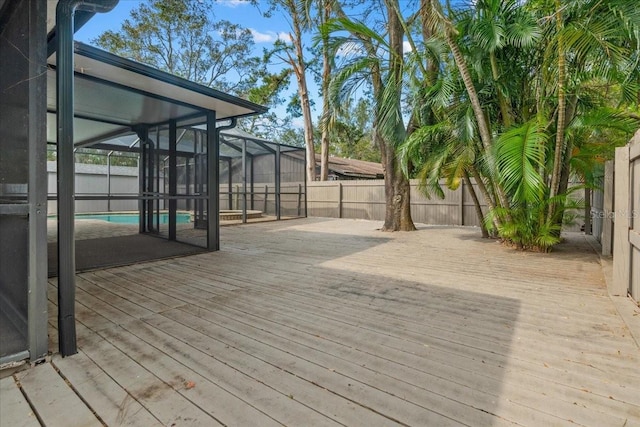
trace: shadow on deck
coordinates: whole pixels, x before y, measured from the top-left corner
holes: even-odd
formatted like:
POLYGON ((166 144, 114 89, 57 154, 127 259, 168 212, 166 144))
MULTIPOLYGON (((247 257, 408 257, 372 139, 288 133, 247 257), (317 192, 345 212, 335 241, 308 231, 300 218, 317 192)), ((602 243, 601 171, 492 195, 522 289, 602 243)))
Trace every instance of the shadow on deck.
MULTIPOLYGON (((80 354, 69 358, 52 357, 52 362, 1 380, 4 392, 18 380, 30 404, 15 405, 12 414, 24 417, 34 411, 49 424, 100 421, 108 425, 215 425, 515 425, 631 425, 640 421, 640 379, 633 367, 639 366, 640 354, 607 297, 597 259, 582 237, 571 236, 566 246, 555 254, 525 254, 470 238, 476 231, 462 228, 423 228, 415 233, 379 233, 376 222, 310 219, 223 229, 222 251, 85 273, 78 276, 77 311, 80 354), (65 404, 76 401, 74 412, 61 411, 55 396, 66 396, 65 404)), ((50 281, 51 338, 56 336, 55 280, 50 281)))

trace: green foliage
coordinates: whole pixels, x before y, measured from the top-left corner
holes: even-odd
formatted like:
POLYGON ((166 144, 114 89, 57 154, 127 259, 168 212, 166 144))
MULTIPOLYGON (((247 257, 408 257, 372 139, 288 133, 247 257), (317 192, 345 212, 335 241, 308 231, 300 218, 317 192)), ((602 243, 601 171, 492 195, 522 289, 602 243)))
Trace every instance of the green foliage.
POLYGON ((570 220, 577 205, 567 189, 569 177, 576 177, 592 188, 601 174, 603 161, 611 158, 614 148, 627 142, 640 123, 637 104, 640 97, 640 9, 632 2, 624 0, 570 0, 559 3, 545 0, 479 0, 471 4, 444 11, 437 0, 423 19, 435 38, 446 39, 452 54, 440 59, 438 78, 431 82, 418 73, 411 77, 414 99, 421 118, 431 113, 432 122, 423 122, 399 149, 405 172, 419 178, 424 192, 439 195, 441 179, 452 189, 466 172, 485 185, 484 200, 491 208, 485 223, 505 240, 526 249, 547 251, 560 241, 560 231, 564 220, 570 220), (483 122, 490 131, 490 138, 477 136, 483 122), (473 99, 478 99, 482 114, 477 114, 477 103, 470 114, 473 99), (459 54, 454 63, 453 54, 459 54))
MULTIPOLYGON (((330 151, 330 155, 346 158, 376 162, 380 162, 380 149, 374 145, 372 137, 372 122, 370 114, 371 108, 371 102, 364 98, 360 98, 355 104, 355 106, 345 105, 333 119, 329 126, 329 137, 331 141, 330 151)), ((315 140, 319 140, 319 135, 317 135, 315 140)))
POLYGON ((543 169, 546 155, 546 144, 549 136, 540 129, 534 120, 504 133, 497 139, 494 146, 497 169, 500 176, 500 180, 506 191, 510 194, 513 205, 526 207, 531 204, 539 204, 544 197, 545 183, 540 173, 543 169))
POLYGON ((495 214, 503 218, 509 218, 501 224, 498 231, 501 238, 520 249, 543 252, 548 252, 561 241, 560 234, 563 225, 571 225, 576 218, 571 212, 584 208, 583 200, 576 200, 569 196, 584 187, 578 186, 573 188, 565 195, 559 195, 553 198, 543 198, 540 203, 516 206, 509 208, 497 208, 488 215, 486 224, 489 229, 493 227, 491 220, 495 214), (556 213, 555 217, 548 218, 547 213, 550 203, 562 207, 556 213))
MULTIPOLYGON (((75 151, 75 163, 80 164, 105 165, 110 164, 114 166, 138 167, 138 156, 136 153, 115 151, 108 152, 104 150, 86 148, 75 151)), ((47 161, 57 161, 57 152, 55 146, 48 146, 47 153, 47 161)))
POLYGON ((251 55, 254 43, 251 32, 237 24, 222 20, 216 20, 212 12, 215 8, 212 0, 193 1, 189 0, 151 0, 132 10, 130 18, 126 19, 118 31, 107 31, 92 41, 100 47, 117 54, 198 83, 236 94, 246 93, 257 81, 257 74, 264 69, 264 62, 258 57, 251 55))

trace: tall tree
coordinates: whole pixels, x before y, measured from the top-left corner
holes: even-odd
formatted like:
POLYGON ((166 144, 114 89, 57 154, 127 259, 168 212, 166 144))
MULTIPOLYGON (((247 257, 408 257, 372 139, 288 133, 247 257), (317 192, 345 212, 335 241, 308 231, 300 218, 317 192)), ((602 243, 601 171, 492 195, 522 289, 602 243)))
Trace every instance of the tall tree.
MULTIPOLYGON (((330 131, 331 105, 329 101, 329 89, 332 76, 332 71, 333 59, 330 54, 328 34, 321 34, 322 67, 322 96, 323 102, 322 106, 321 127, 321 167, 320 180, 325 182, 328 178, 328 167, 330 147, 330 131)), ((321 27, 332 18, 332 14, 334 0, 318 0, 318 21, 321 27)))
POLYGON ((415 230, 410 211, 410 195, 408 178, 403 174, 396 150, 406 136, 406 130, 403 122, 401 98, 403 89, 404 64, 403 51, 403 37, 404 31, 395 11, 399 9, 399 2, 395 0, 385 0, 383 4, 386 32, 380 33, 363 23, 349 19, 339 3, 335 5, 335 10, 339 18, 329 22, 323 30, 332 34, 332 48, 335 56, 339 52, 348 52, 345 62, 332 81, 331 89, 334 105, 337 110, 344 97, 348 97, 365 82, 370 86, 373 96, 373 141, 380 149, 385 178, 385 220, 382 231, 408 231, 415 230), (347 32, 350 36, 342 36, 341 32, 347 32))
MULTIPOLYGON (((285 100, 283 93, 289 84, 292 69, 286 68, 277 72, 269 72, 265 70, 259 74, 261 83, 257 84, 252 87, 245 93, 241 95, 250 101, 271 108, 283 104, 285 100)), ((258 116, 252 116, 244 118, 240 120, 238 126, 251 134, 265 138, 278 141, 284 131, 290 127, 291 117, 287 115, 284 118, 273 109, 266 113, 258 116)))
POLYGON ((289 22, 290 28, 289 37, 290 43, 283 40, 278 40, 273 55, 290 65, 296 78, 298 90, 298 96, 302 113, 307 162, 306 168, 307 180, 312 181, 316 180, 316 173, 315 154, 313 136, 313 125, 311 111, 311 102, 307 82, 307 68, 308 64, 304 54, 304 45, 303 34, 309 29, 310 21, 310 12, 311 0, 270 0, 273 8, 283 11, 289 22))
POLYGON ((236 94, 245 92, 257 82, 255 71, 265 68, 261 59, 252 54, 254 42, 250 31, 228 21, 214 19, 212 0, 193 1, 189 0, 151 0, 132 10, 130 18, 126 19, 118 31, 106 31, 94 40, 97 45, 118 55, 138 61, 198 83, 236 94))
POLYGON ((429 173, 429 182, 435 183, 442 173, 457 178, 459 166, 475 178, 490 209, 489 217, 502 238, 524 248, 547 250, 558 242, 564 212, 571 208, 567 194, 571 169, 585 177, 584 166, 591 163, 588 150, 590 146, 579 139, 590 140, 594 127, 584 126, 588 122, 623 135, 634 128, 623 109, 608 109, 604 93, 616 86, 621 96, 619 108, 636 101, 640 79, 638 57, 640 12, 629 1, 571 0, 560 2, 553 0, 515 1, 479 0, 466 10, 445 9, 436 1, 423 1, 431 6, 427 18, 449 46, 451 65, 444 68, 448 74, 437 83, 433 97, 450 103, 438 124, 424 127, 416 132, 417 140, 403 147, 406 152, 424 144, 414 157, 423 158, 421 174, 429 173), (460 135, 449 112, 465 108, 473 112, 472 137, 479 142, 475 150, 467 150, 459 137, 452 139, 448 135, 460 135))

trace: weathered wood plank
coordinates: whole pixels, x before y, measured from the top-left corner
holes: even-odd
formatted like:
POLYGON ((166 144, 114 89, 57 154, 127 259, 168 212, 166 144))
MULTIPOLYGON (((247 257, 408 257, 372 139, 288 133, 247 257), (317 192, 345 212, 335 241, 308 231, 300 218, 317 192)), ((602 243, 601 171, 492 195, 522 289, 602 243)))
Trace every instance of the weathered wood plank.
MULTIPOLYGON (((343 321, 360 322, 363 317, 370 323, 372 328, 383 328, 397 320, 403 322, 403 328, 399 329, 394 324, 393 332, 408 329, 410 333, 413 326, 423 329, 424 320, 428 319, 429 333, 442 331, 448 334, 450 339, 455 341, 466 336, 471 340, 476 340, 482 349, 492 345, 491 350, 495 351, 494 343, 508 342, 504 352, 513 352, 510 343, 514 328, 516 317, 504 317, 504 322, 496 319, 501 315, 484 306, 489 306, 494 298, 488 299, 481 296, 475 297, 479 308, 456 306, 458 298, 451 298, 452 294, 445 294, 434 292, 426 297, 399 282, 395 285, 385 283, 385 288, 373 293, 354 284, 351 291, 341 294, 340 300, 325 303, 317 294, 306 297, 298 293, 296 298, 306 300, 307 304, 301 303, 289 297, 295 292, 279 295, 278 300, 287 301, 285 305, 294 304, 302 304, 300 308, 323 313, 332 312, 326 316, 335 316, 336 309, 344 300, 370 297, 372 302, 362 310, 351 305, 347 311, 337 313, 343 321), (376 299, 388 302, 392 299, 399 304, 389 307, 388 311, 408 313, 411 318, 385 315, 384 306, 374 312, 369 311, 376 299), (446 310, 443 310, 442 301, 443 297, 447 298, 446 310), (436 301, 433 306, 429 307, 429 299, 436 301), (414 300, 422 301, 419 307, 415 305, 414 300)), ((520 319, 521 314, 518 310, 517 320, 518 324, 517 331, 526 332, 516 336, 519 345, 523 346, 527 353, 537 352, 536 340, 545 339, 549 346, 553 344, 554 336, 557 336, 557 347, 552 349, 561 353, 566 351, 564 340, 577 332, 570 329, 560 334, 552 334, 555 328, 551 325, 548 330, 536 326, 534 313, 531 320, 531 331, 527 330, 527 324, 520 319)), ((578 348, 585 351, 598 351, 603 348, 593 343, 602 335, 610 341, 610 335, 606 335, 595 329, 589 334, 589 339, 577 342, 578 348)), ((635 344, 621 338, 620 344, 606 354, 606 363, 619 358, 623 353, 636 350, 635 344)), ((512 304, 508 309, 503 308, 501 313, 515 312, 520 306, 512 304)), ((558 314, 553 314, 553 320, 557 319, 558 314)), ((537 320, 545 316, 542 312, 537 320)), ((628 365, 623 365, 623 369, 627 369, 628 365)), ((246 294, 247 299, 253 297, 246 294)), ((272 284, 265 287, 272 288, 272 284)))
POLYGON ((93 426, 100 427, 102 424, 80 398, 75 393, 60 375, 56 372, 51 364, 43 364, 15 375, 26 395, 42 420, 48 425, 54 426, 83 427, 93 426))
MULTIPOLYGON (((145 320, 149 325, 137 324, 126 325, 126 329, 139 338, 157 347, 180 363, 201 374, 207 379, 235 396, 242 396, 247 403, 286 425, 310 424, 315 425, 336 425, 331 419, 336 407, 345 406, 351 409, 345 413, 351 416, 340 422, 348 421, 347 426, 369 419, 381 422, 382 417, 374 417, 370 411, 365 411, 350 402, 339 399, 322 389, 293 377, 260 361, 251 355, 241 353, 215 340, 208 341, 205 346, 195 347, 193 342, 202 342, 202 337, 194 331, 164 317, 154 316, 145 320), (314 407, 314 412, 309 412, 310 407, 314 407), (175 351, 180 347, 183 351, 175 351)), ((340 413, 339 418, 345 415, 340 413)))
MULTIPOLYGON (((381 376, 376 378, 376 385, 396 395, 401 393, 393 389, 398 386, 397 379, 402 378, 409 384, 424 388, 453 400, 464 402, 471 407, 479 407, 487 411, 495 404, 495 400, 491 400, 483 405, 484 398, 497 399, 500 391, 508 390, 509 399, 519 405, 528 406, 534 400, 551 416, 564 416, 568 418, 574 413, 573 402, 561 401, 551 399, 538 391, 528 394, 526 384, 517 384, 512 387, 507 387, 495 378, 478 374, 477 370, 482 370, 482 363, 477 367, 470 363, 459 363, 452 367, 445 363, 433 363, 428 359, 405 357, 400 359, 414 368, 406 369, 402 363, 395 364, 398 352, 389 351, 389 337, 367 335, 367 330, 351 331, 349 327, 344 325, 333 326, 328 320, 321 323, 311 321, 308 325, 302 325, 294 317, 280 318, 282 323, 274 324, 269 319, 278 320, 281 309, 269 311, 258 307, 250 302, 242 305, 245 310, 240 310, 229 320, 219 315, 228 316, 230 310, 226 309, 229 304, 228 300, 224 305, 212 307, 210 312, 194 309, 200 316, 206 316, 207 320, 224 325, 246 336, 251 334, 268 335, 255 340, 269 343, 294 354, 296 347, 308 359, 314 355, 313 346, 306 342, 303 348, 291 341, 291 335, 296 333, 284 325, 297 325, 310 336, 324 336, 328 342, 321 345, 316 344, 317 354, 324 357, 333 342, 350 342, 358 349, 364 347, 369 352, 346 357, 353 365, 345 367, 343 371, 351 375, 360 370, 364 361, 369 369, 373 366, 383 366, 384 370, 375 372, 381 376), (253 317, 251 313, 264 314, 258 318, 252 329, 247 329, 244 325, 253 317), (345 340, 343 336, 339 335, 342 330, 347 337, 358 337, 355 343, 353 338, 345 340), (384 383, 384 375, 394 379, 384 383), (322 324, 321 328, 313 329, 314 325, 322 324), (268 332, 262 332, 268 323, 268 332)), ((580 414, 588 420, 603 421, 615 419, 615 415, 602 413, 585 409, 580 414)), ((514 419, 514 414, 531 413, 520 408, 507 408, 507 413, 499 414, 520 423, 523 419, 514 419)), ((340 360, 325 360, 325 366, 338 367, 346 356, 340 354, 340 360)), ((558 422, 552 418, 544 420, 544 415, 540 415, 536 422, 558 422)), ((458 408, 453 411, 461 418, 464 411, 458 408)), ((401 342, 398 346, 406 349, 409 343, 401 342)), ((478 414, 471 414, 470 419, 479 419, 478 414)), ((496 362, 504 364, 506 358, 501 358, 496 362)), ((640 407, 636 407, 636 413, 640 418, 640 407)), ((172 317, 174 312, 169 312, 165 314, 172 317)), ((413 345, 419 350, 423 345, 413 345)), ((441 408, 445 406, 441 402, 437 405, 441 408)), ((437 348, 437 343, 428 345, 437 348)), ((488 353, 484 357, 492 355, 488 353)))
MULTIPOLYGON (((421 320, 429 317, 430 322, 434 309, 439 312, 439 318, 468 319, 469 328, 465 326, 467 333, 476 336, 488 333, 502 332, 513 323, 513 316, 508 314, 518 307, 514 300, 502 299, 504 302, 498 306, 495 302, 497 298, 454 296, 451 292, 435 291, 412 284, 408 287, 406 283, 386 280, 381 286, 370 282, 365 290, 358 282, 353 285, 341 284, 337 288, 333 282, 328 289, 324 290, 324 298, 320 299, 317 292, 306 291, 299 286, 290 289, 280 284, 288 281, 282 275, 272 278, 267 274, 260 276, 269 281, 267 284, 251 283, 253 289, 260 288, 267 294, 273 293, 274 290, 285 291, 278 294, 278 300, 295 301, 295 299, 306 300, 324 310, 333 311, 342 306, 349 306, 348 313, 364 312, 368 318, 371 306, 373 303, 378 307, 373 315, 384 316, 385 323, 396 319, 408 323, 420 324, 421 320), (482 330, 473 330, 475 321, 490 321, 488 325, 500 325, 498 330, 485 331, 487 325, 482 324, 482 330), (447 297, 447 310, 443 314, 441 299, 447 297), (362 296, 370 297, 368 304, 361 304, 362 296), (402 304, 402 309, 398 310, 398 304, 402 304), (333 300, 326 296, 335 296, 333 300), (399 303, 392 306, 390 302, 399 303), (420 301, 419 305, 414 301, 420 301)), ((533 336, 538 332, 552 332, 558 328, 544 329, 546 325, 540 323, 541 318, 557 319, 558 313, 542 313, 533 311, 525 313, 518 309, 518 324, 520 329, 529 327, 533 336)), ((299 283, 305 276, 298 276, 288 279, 299 283)), ((449 329, 457 323, 452 324, 446 319, 445 327, 449 329)), ((178 273, 187 274, 186 270, 178 273)), ((459 334, 465 331, 454 331, 459 334)), ((591 340, 598 337, 590 336, 591 340)), ((316 282, 322 282, 321 278, 316 282)))
MULTIPOLYGON (((295 367, 295 375, 307 381, 365 407, 370 408, 390 419, 399 421, 408 425, 461 425, 459 421, 441 414, 437 407, 426 408, 385 392, 384 391, 335 372, 331 367, 317 365, 303 358, 298 358, 278 348, 235 334, 231 337, 227 335, 210 323, 192 316, 190 320, 190 327, 206 335, 214 337, 233 348, 240 349, 256 356, 267 362, 271 360, 274 366, 287 372, 291 372, 291 367, 295 367), (273 363, 274 358, 279 360, 273 363)), ((176 311, 169 311, 167 315, 183 317, 187 314, 176 311)), ((158 320, 152 317, 149 322, 158 320)))
POLYGON ((138 355, 134 351, 130 354, 126 354, 109 342, 95 333, 79 325, 78 329, 79 347, 90 358, 121 387, 164 425, 221 425, 216 419, 192 403, 176 389, 184 388, 184 381, 176 377, 171 385, 159 378, 135 360, 138 355))
MULTIPOLYGON (((142 341, 136 336, 127 331, 116 329, 101 332, 111 344, 135 358, 145 369, 152 373, 179 393, 196 407, 207 413, 218 421, 225 425, 259 425, 272 426, 281 425, 268 415, 243 401, 194 370, 178 362, 173 358, 152 345, 142 341), (189 386, 190 382, 194 386, 189 386)), ((243 388, 249 390, 253 387, 259 387, 259 384, 243 384, 243 388)), ((181 345, 172 347, 172 352, 184 352, 181 345)), ((236 378, 239 382, 243 380, 242 375, 236 371, 236 378)), ((129 324, 129 326, 137 330, 136 323, 129 324)))
POLYGON ((630 189, 630 171, 629 146, 615 148, 615 168, 614 189, 615 210, 613 264, 613 277, 609 291, 612 295, 623 296, 627 294, 630 284, 630 276, 631 268, 630 264, 631 256, 631 246, 629 242, 629 232, 631 220, 630 189))
POLYGON ((612 255, 613 231, 613 214, 614 169, 614 162, 611 160, 605 162, 604 175, 603 202, 602 237, 601 235, 602 255, 608 257, 612 255))
MULTIPOLYGON (((552 254, 525 254, 479 238, 472 229, 422 227, 417 233, 379 233, 377 222, 309 219, 222 229, 222 251, 83 274, 79 280, 77 309, 80 358, 76 372, 74 358, 54 359, 76 389, 105 421, 117 418, 119 400, 128 395, 159 423, 226 424, 304 424, 389 425, 395 421, 408 425, 629 425, 640 425, 640 352, 608 296, 598 258, 583 236, 572 235, 552 254), (195 387, 185 388, 185 382, 193 380, 195 387)), ((50 282, 50 307, 55 310, 55 283, 50 282)), ((55 313, 49 323, 56 325, 55 313)))
POLYGON ((53 357, 52 363, 65 377, 95 412, 108 426, 160 426, 164 425, 149 412, 130 394, 116 382, 103 370, 81 351, 72 357, 64 358, 57 356, 53 357))
MULTIPOLYGON (((533 401, 540 400, 539 391, 544 389, 546 394, 552 389, 561 399, 573 404, 576 400, 588 400, 588 406, 600 412, 613 414, 614 419, 619 413, 640 420, 640 406, 612 399, 610 394, 605 396, 592 394, 583 384, 578 388, 565 385, 552 376, 547 380, 538 378, 532 370, 514 369, 505 370, 502 361, 492 363, 490 353, 478 358, 467 352, 459 354, 448 352, 434 346, 417 345, 411 346, 404 345, 402 349, 396 349, 365 331, 359 331, 357 340, 339 340, 334 336, 328 336, 328 328, 323 325, 322 331, 300 330, 298 324, 289 320, 284 323, 279 323, 271 316, 263 317, 256 313, 255 305, 250 307, 250 312, 232 308, 229 304, 211 311, 222 316, 216 319, 216 323, 232 326, 246 324, 265 332, 336 356, 359 365, 365 362, 368 369, 374 369, 377 365, 395 378, 424 387, 431 388, 440 393, 448 388, 446 384, 442 385, 438 383, 443 377, 447 381, 453 381, 480 391, 484 394, 491 394, 498 390, 509 393, 510 399, 529 405, 533 401), (505 381, 501 384, 497 383, 498 379, 510 374, 519 379, 513 383, 505 381), (534 393, 527 393, 528 389, 534 393)), ((625 387, 622 391, 628 396, 637 394, 625 387)), ((453 396, 460 400, 460 393, 456 392, 453 396)), ((291 346, 285 343, 284 347, 290 350, 291 346)), ((262 340, 272 342, 271 337, 262 340)), ((541 369, 552 370, 541 365, 541 369)), ((197 310, 201 317, 202 311, 197 310)), ((592 416, 587 414, 592 421, 592 416)))
POLYGON ((40 424, 30 406, 12 376, 0 379, 0 426, 23 427, 39 427, 40 424))

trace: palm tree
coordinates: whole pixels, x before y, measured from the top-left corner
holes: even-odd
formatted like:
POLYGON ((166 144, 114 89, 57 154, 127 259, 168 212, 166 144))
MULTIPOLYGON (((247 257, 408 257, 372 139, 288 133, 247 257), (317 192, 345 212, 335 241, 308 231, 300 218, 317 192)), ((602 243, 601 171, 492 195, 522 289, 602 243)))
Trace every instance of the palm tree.
MULTIPOLYGON (((586 88, 595 81, 605 85, 622 84, 628 90, 621 93, 627 97, 622 102, 637 101, 629 98, 629 89, 637 94, 640 77, 638 66, 640 11, 636 5, 626 0, 611 0, 604 2, 597 0, 576 0, 552 3, 543 0, 530 2, 532 8, 540 18, 544 36, 544 49, 540 51, 540 70, 549 70, 541 74, 540 91, 543 99, 550 100, 543 111, 555 111, 550 126, 555 132, 555 143, 549 185, 551 198, 567 191, 574 141, 566 136, 566 130, 573 120, 588 112, 589 108, 581 109, 581 95, 586 88)), ((562 205, 550 204, 548 217, 555 216, 561 218, 562 205)))
MULTIPOLYGON (((562 3, 545 0, 527 2, 478 0, 472 10, 444 12, 439 2, 423 2, 431 7, 425 18, 433 28, 439 31, 450 49, 453 66, 446 69, 449 75, 458 74, 460 85, 447 76, 434 85, 447 89, 446 94, 431 93, 449 103, 463 102, 473 114, 478 133, 473 162, 464 148, 469 141, 441 137, 443 127, 425 126, 403 148, 424 158, 418 175, 434 184, 441 175, 464 179, 465 173, 486 184, 486 191, 480 189, 490 209, 488 219, 502 237, 522 247, 546 250, 559 241, 559 233, 567 201, 567 185, 571 169, 575 149, 585 134, 571 131, 578 120, 593 111, 594 104, 585 102, 585 87, 595 86, 595 81, 607 88, 617 84, 627 103, 639 93, 638 48, 638 10, 623 0, 612 0, 608 2, 576 0, 562 3), (441 145, 433 145, 438 136, 441 145), (411 144, 424 147, 418 151, 411 144)), ((445 115, 440 124, 453 122, 445 115)))
POLYGON ((385 0, 387 33, 380 34, 365 24, 349 19, 337 3, 335 10, 339 18, 330 21, 322 28, 322 34, 330 35, 330 43, 334 56, 341 50, 349 52, 349 57, 335 75, 330 88, 334 110, 339 111, 342 99, 352 96, 355 91, 365 85, 371 88, 374 100, 373 139, 375 144, 380 147, 385 180, 385 196, 386 202, 384 231, 408 231, 415 230, 410 211, 410 190, 408 178, 402 173, 395 148, 406 139, 406 131, 401 110, 401 95, 403 88, 404 66, 403 51, 403 27, 396 13, 398 6, 398 0, 385 0), (346 31, 348 36, 339 35, 346 31))

